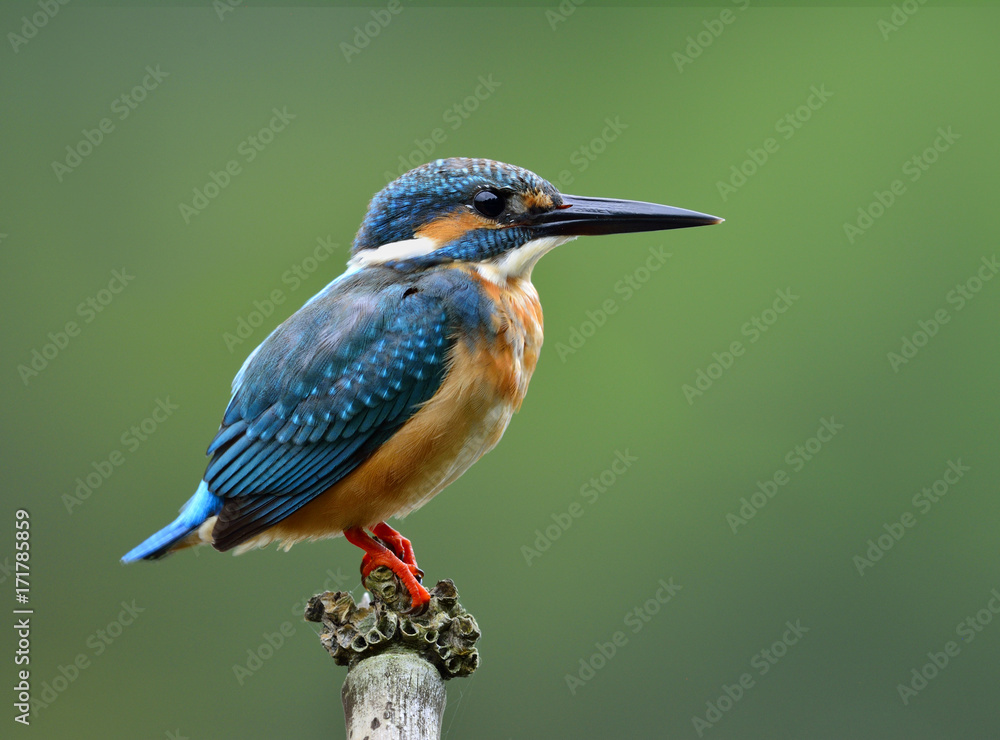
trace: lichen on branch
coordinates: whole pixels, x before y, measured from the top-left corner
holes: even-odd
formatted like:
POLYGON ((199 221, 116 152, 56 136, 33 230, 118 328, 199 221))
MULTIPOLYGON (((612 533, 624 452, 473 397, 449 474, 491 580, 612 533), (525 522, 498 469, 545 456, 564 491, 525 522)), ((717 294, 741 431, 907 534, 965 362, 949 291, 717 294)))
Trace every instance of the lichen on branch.
POLYGON ((459 604, 457 591, 452 580, 441 580, 429 591, 431 600, 422 614, 408 615, 409 595, 387 567, 375 568, 365 580, 365 586, 373 596, 371 603, 357 604, 349 592, 328 592, 312 597, 306 609, 305 619, 322 624, 321 641, 338 665, 352 667, 366 658, 388 652, 412 652, 418 654, 436 667, 443 680, 471 675, 479 665, 479 655, 475 645, 481 634, 475 619, 459 604))

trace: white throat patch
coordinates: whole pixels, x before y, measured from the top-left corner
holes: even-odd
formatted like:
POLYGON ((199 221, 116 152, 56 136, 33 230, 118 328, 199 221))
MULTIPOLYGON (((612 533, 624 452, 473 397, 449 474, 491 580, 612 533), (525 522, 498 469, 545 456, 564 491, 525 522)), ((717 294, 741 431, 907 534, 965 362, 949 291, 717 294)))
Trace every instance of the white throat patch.
POLYGON ((499 256, 477 264, 476 268, 482 276, 498 284, 504 284, 508 278, 525 278, 530 279, 531 272, 534 266, 540 258, 553 249, 576 238, 576 236, 550 236, 532 240, 499 256))

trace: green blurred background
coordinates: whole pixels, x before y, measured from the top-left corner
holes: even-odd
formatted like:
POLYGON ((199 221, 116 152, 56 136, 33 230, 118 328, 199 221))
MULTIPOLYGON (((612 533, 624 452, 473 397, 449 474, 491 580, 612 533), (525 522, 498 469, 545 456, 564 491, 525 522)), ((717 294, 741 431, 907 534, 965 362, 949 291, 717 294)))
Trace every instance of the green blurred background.
MULTIPOLYGON (((301 617, 303 599, 327 587, 359 588, 359 552, 342 540, 229 557, 204 548, 157 564, 119 565, 118 557, 170 519, 196 487, 235 372, 257 341, 339 272, 369 197, 403 166, 442 156, 490 157, 530 168, 572 193, 652 200, 724 216, 717 228, 577 240, 542 260, 534 275, 546 313, 546 346, 525 405, 498 448, 404 525, 430 581, 450 576, 483 629, 480 672, 449 686, 446 737, 996 738, 1000 621, 989 609, 998 574, 997 324, 1000 280, 977 282, 994 256, 998 107, 996 8, 900 6, 800 9, 781 7, 616 8, 551 4, 514 8, 340 8, 214 7, 208 1, 187 8, 65 6, 24 42, 2 47, 3 169, 0 192, 4 382, 3 601, 13 605, 14 511, 31 514, 32 687, 39 706, 23 735, 42 738, 326 738, 342 736, 342 676, 301 617), (232 159, 241 170, 188 224, 179 209, 232 159), (958 654, 914 695, 899 689, 951 640, 958 654), (244 142, 271 122, 273 107, 295 116, 250 162, 244 142), (78 144, 105 117, 114 127, 71 171, 54 172, 78 144), (283 300, 240 345, 224 341, 276 290, 283 300), (731 518, 780 470, 787 482, 743 525, 731 518), (947 319, 904 365, 889 361, 942 308, 947 319), (271 633, 291 633, 251 676, 237 675, 271 633), (919 493, 942 478, 951 462, 968 468, 937 502, 919 493), (116 452, 120 465, 84 499, 77 486, 116 452), (148 65, 168 74, 121 118, 148 65), (903 533, 870 567, 855 558, 903 533), (764 657, 796 621, 809 631, 764 657), (79 327, 63 348, 44 348, 69 322, 79 327), (823 444, 808 442, 831 417, 841 428, 823 444), (768 313, 780 290, 797 296, 784 314, 768 313), (666 605, 655 602, 661 580, 681 587, 666 605), (336 244, 327 260, 313 263, 320 238, 336 244), (106 292, 116 269, 130 278, 120 293, 106 292), (610 472, 617 452, 635 459, 621 475, 610 472), (869 206, 899 179, 891 207, 869 206), (592 657, 621 631, 613 658, 592 657), (35 350, 56 355, 28 374, 35 350), (770 325, 754 340, 754 317, 770 325)), ((0 30, 18 35, 39 5, 16 1, 0 12, 0 30)), ((12 629, 4 631, 5 682, 14 682, 12 629)))

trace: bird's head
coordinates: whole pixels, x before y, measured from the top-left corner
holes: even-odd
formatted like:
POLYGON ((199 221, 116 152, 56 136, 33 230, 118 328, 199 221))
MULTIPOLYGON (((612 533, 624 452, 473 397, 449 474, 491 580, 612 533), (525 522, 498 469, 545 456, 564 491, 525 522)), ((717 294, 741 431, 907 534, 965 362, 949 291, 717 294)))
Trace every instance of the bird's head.
POLYGON ((645 202, 563 195, 549 182, 523 168, 486 159, 443 158, 407 172, 374 196, 352 247, 352 263, 359 266, 382 264, 409 271, 441 264, 458 262, 494 265, 502 275, 528 275, 535 262, 547 251, 577 236, 672 229, 719 223, 722 219, 693 211, 645 202))

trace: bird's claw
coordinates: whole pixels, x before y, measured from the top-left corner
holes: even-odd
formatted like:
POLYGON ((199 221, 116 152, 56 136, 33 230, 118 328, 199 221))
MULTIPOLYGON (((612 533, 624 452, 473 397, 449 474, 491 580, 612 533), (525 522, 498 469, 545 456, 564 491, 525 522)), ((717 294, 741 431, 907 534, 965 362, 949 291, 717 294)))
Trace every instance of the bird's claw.
POLYGON ((361 565, 362 583, 378 567, 385 566, 392 572, 410 596, 411 605, 407 613, 414 614, 421 613, 430 601, 430 595, 421 583, 424 573, 416 564, 411 543, 399 533, 383 522, 371 528, 374 538, 368 535, 361 529, 346 530, 345 535, 350 541, 366 550, 361 565))

